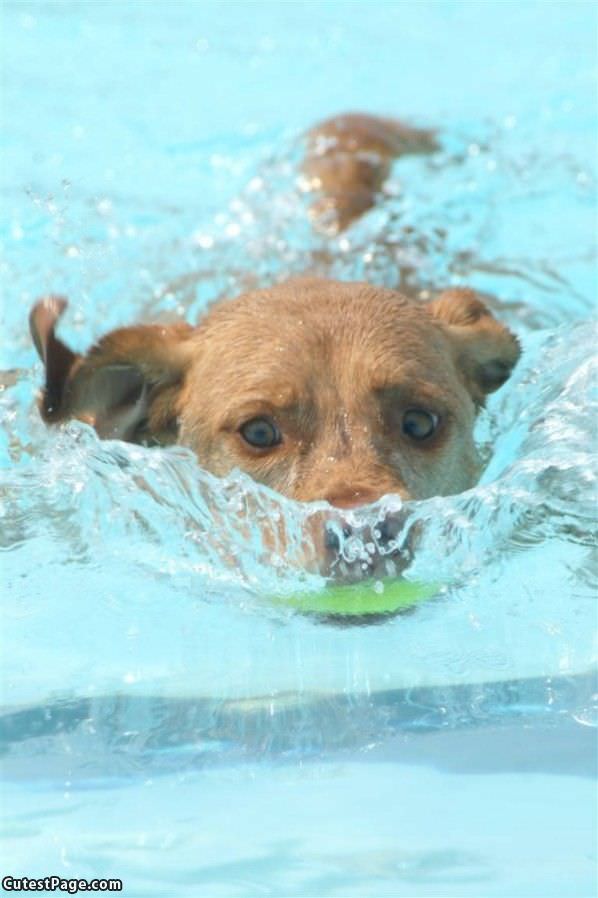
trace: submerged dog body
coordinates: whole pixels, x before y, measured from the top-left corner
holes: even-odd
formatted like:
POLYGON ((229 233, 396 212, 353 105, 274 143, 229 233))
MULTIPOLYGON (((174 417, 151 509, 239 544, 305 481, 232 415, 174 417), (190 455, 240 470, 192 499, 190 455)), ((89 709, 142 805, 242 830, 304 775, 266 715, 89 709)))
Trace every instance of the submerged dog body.
POLYGON ((449 290, 427 305, 407 299, 396 291, 360 284, 303 278, 215 305, 198 325, 142 325, 111 331, 83 357, 70 351, 55 334, 55 326, 67 303, 52 296, 39 302, 31 313, 31 331, 46 368, 46 383, 39 407, 48 423, 77 418, 93 425, 100 436, 161 445, 177 442, 193 449, 202 465, 217 476, 238 468, 280 493, 301 501, 324 500, 342 509, 370 503, 389 493, 415 499, 457 493, 476 483, 478 462, 473 436, 474 418, 486 395, 506 381, 520 354, 516 338, 492 316, 471 290, 449 290))
POLYGON ((411 127, 396 119, 360 113, 348 113, 329 118, 310 129, 305 136, 305 155, 301 169, 305 190, 318 196, 310 207, 310 217, 315 229, 332 234, 343 231, 362 215, 373 207, 390 173, 393 161, 403 156, 429 154, 439 148, 433 131, 411 127))

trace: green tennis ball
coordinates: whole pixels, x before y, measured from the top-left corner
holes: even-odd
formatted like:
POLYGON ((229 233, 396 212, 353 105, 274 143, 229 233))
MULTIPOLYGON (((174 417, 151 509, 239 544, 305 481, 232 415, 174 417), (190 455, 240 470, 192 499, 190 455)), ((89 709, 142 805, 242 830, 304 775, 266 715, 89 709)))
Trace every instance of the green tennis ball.
POLYGON ((412 582, 401 579, 392 579, 376 582, 366 581, 343 585, 329 585, 319 592, 306 593, 288 597, 278 597, 274 599, 275 604, 288 607, 307 613, 327 616, 358 617, 389 614, 405 610, 436 595, 439 590, 439 584, 412 582), (376 587, 381 582, 383 588, 376 587))

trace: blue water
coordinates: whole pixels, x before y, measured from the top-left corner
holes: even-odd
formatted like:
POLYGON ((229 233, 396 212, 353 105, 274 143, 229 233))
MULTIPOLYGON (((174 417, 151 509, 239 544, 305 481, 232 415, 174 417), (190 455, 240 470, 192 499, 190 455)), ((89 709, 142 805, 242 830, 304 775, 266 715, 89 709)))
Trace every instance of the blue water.
POLYGON ((4 163, 0 171, 4 343, 0 365, 0 438, 3 601, 2 632, 3 870, 14 875, 123 878, 126 896, 584 896, 596 891, 595 475, 595 310, 596 9, 590 3, 146 3, 18 2, 3 6, 4 163), (315 510, 277 497, 236 473, 223 482, 203 472, 189 453, 101 442, 82 424, 49 433, 38 419, 33 398, 43 375, 25 325, 30 304, 44 291, 65 292, 72 301, 61 333, 80 350, 112 326, 157 317, 195 321, 209 302, 307 269, 344 279, 361 278, 421 293, 462 282, 494 296, 497 312, 519 335, 525 352, 514 376, 482 414, 476 435, 487 464, 479 486, 460 496, 412 503, 406 525, 423 534, 410 576, 445 583, 438 597, 409 614, 368 626, 339 627, 269 605, 267 596, 320 587, 300 566, 305 521, 315 510), (439 130, 441 148, 434 156, 397 162, 383 203, 338 239, 311 234, 296 176, 300 133, 320 117, 354 108, 396 115, 439 130), (264 536, 271 527, 286 534, 285 550, 264 536))

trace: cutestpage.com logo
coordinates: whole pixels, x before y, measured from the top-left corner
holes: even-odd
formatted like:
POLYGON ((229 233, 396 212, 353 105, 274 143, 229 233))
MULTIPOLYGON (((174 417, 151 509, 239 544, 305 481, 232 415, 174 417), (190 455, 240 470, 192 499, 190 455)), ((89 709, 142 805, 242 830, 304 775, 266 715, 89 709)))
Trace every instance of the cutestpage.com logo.
POLYGON ((8 893, 35 892, 66 892, 70 894, 76 894, 82 892, 120 892, 123 888, 122 879, 98 879, 88 880, 71 878, 67 879, 53 875, 40 878, 16 877, 9 875, 5 875, 1 882, 3 890, 8 893))

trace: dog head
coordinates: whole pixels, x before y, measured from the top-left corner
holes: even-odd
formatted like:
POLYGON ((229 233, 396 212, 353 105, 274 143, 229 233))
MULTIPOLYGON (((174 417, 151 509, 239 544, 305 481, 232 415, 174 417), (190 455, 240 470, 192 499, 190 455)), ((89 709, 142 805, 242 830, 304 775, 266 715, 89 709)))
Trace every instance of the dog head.
POLYGON ((93 424, 100 436, 161 445, 178 442, 193 449, 203 467, 220 476, 237 467, 274 490, 299 501, 325 500, 341 510, 367 504, 389 493, 411 500, 457 493, 475 485, 480 469, 473 437, 474 419, 487 394, 504 384, 520 354, 516 338, 494 318, 472 290, 449 290, 427 305, 407 299, 394 291, 362 284, 305 279, 250 293, 214 307, 196 329, 184 324, 130 327, 110 332, 84 356, 73 353, 55 334, 55 325, 65 306, 64 300, 49 298, 38 303, 31 315, 32 335, 46 367, 46 382, 40 405, 43 418, 52 423, 75 417, 93 424))
POLYGON ((457 493, 474 484, 479 470, 472 433, 475 414, 487 395, 505 382, 520 355, 516 338, 494 318, 471 290, 449 290, 427 305, 410 301, 394 291, 362 284, 306 279, 247 294, 216 306, 196 329, 187 324, 136 326, 110 332, 84 356, 73 353, 55 334, 55 326, 67 303, 55 296, 38 302, 31 315, 31 332, 47 371, 40 409, 48 423, 76 417, 93 425, 101 437, 162 444, 179 442, 193 449, 204 467, 220 476, 237 467, 281 493, 302 501, 323 499, 341 507, 364 504, 392 492, 410 499, 457 493))

